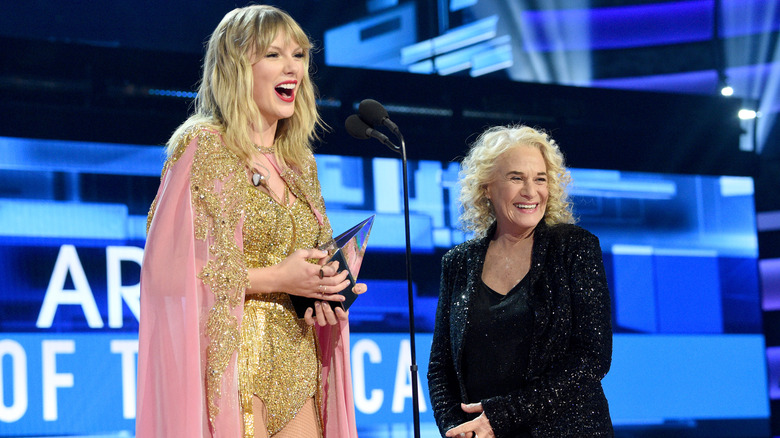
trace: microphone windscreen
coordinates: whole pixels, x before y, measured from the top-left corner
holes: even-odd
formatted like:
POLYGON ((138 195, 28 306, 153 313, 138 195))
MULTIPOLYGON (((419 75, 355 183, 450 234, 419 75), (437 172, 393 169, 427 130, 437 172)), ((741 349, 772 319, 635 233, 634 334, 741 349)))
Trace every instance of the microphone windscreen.
POLYGON ((370 128, 358 115, 354 114, 348 117, 345 122, 345 127, 348 133, 352 136, 358 139, 368 139, 369 137, 367 132, 370 128))
POLYGON ((383 120, 389 117, 387 110, 377 101, 372 99, 364 99, 359 105, 358 111, 361 119, 366 123, 372 127, 383 124, 383 120))

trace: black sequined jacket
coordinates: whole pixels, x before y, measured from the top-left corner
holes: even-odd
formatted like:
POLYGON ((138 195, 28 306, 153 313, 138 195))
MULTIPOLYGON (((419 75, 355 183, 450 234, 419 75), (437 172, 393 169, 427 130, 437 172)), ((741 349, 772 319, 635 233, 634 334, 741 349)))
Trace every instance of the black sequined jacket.
MULTIPOLYGON (((575 225, 563 224, 547 227, 543 222, 535 229, 530 276, 529 302, 535 316, 525 387, 518 391, 482 400, 482 406, 497 438, 514 437, 520 424, 529 427, 533 437, 612 437, 613 432, 607 401, 600 382, 609 370, 612 350, 610 299, 599 242, 596 236, 575 225)), ((470 240, 451 249, 442 259, 441 285, 428 373, 430 397, 436 421, 441 433, 468 420, 459 403, 467 401, 461 368, 462 362, 463 342, 469 329, 469 311, 481 274, 489 241, 495 229, 495 223, 485 238, 470 240)))

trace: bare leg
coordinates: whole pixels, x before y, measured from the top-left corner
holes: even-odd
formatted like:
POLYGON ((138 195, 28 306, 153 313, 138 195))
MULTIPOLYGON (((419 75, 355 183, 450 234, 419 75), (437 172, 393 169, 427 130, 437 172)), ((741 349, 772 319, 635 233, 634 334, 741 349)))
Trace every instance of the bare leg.
POLYGON ((254 419, 254 438, 268 438, 267 425, 266 427, 267 410, 263 401, 256 396, 253 396, 252 401, 252 411, 254 419))

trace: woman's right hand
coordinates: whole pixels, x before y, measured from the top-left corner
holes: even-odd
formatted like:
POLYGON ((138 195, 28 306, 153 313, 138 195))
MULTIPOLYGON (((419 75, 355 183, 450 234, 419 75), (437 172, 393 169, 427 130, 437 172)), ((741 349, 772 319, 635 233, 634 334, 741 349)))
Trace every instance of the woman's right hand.
POLYGON ((295 251, 276 265, 265 268, 254 268, 249 270, 250 287, 248 289, 248 293, 265 293, 282 291, 292 294, 327 301, 344 301, 344 296, 337 294, 351 284, 347 278, 347 269, 338 274, 338 262, 334 261, 326 264, 328 252, 316 249, 301 249, 295 251), (310 259, 319 259, 319 264, 310 263, 310 259))
POLYGON ((477 438, 495 438, 495 434, 491 425, 483 410, 481 403, 475 403, 469 404, 461 403, 461 409, 465 412, 471 414, 479 413, 480 415, 473 420, 465 422, 458 426, 447 430, 445 436, 448 437, 477 438))

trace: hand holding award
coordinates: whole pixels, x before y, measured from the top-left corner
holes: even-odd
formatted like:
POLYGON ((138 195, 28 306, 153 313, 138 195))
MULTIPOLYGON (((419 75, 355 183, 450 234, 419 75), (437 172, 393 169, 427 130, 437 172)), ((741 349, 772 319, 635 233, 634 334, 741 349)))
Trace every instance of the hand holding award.
MULTIPOLYGON (((353 290, 364 257, 368 239, 375 215, 373 215, 323 245, 319 249, 327 251, 330 255, 325 264, 338 261, 338 274, 346 269, 349 285, 338 293, 345 297, 345 301, 328 301, 332 308, 341 307, 345 312, 358 296, 353 290)), ((308 307, 314 308, 315 299, 296 295, 290 295, 296 313, 299 318, 303 318, 308 307)))

